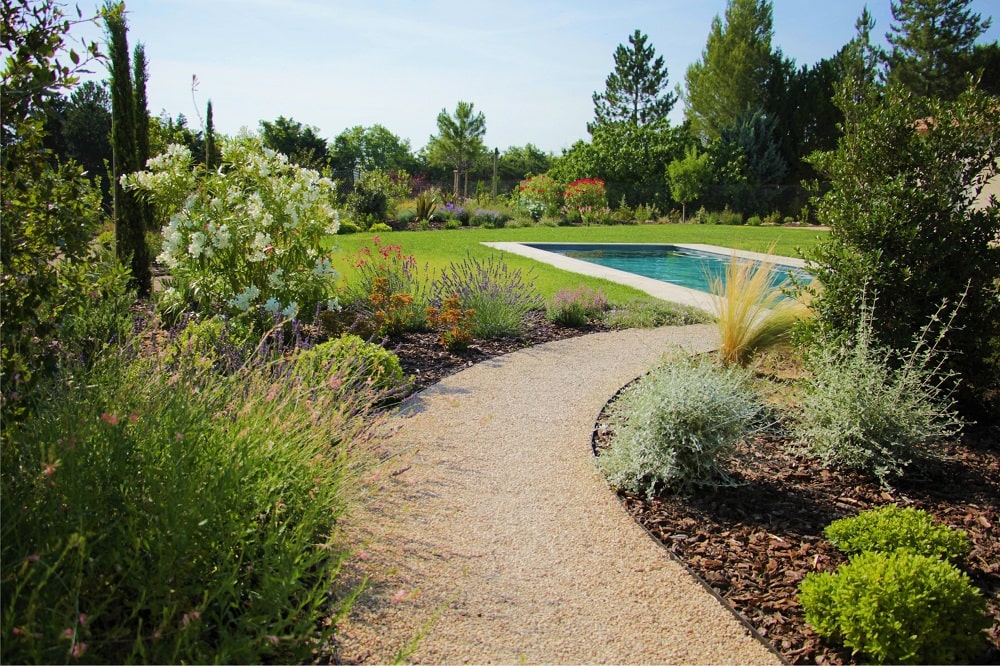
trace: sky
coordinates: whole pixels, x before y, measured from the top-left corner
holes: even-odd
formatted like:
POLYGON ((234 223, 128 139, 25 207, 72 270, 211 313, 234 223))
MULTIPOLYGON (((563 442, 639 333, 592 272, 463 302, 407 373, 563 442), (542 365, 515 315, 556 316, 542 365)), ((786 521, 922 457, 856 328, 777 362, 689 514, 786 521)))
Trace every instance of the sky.
MULTIPOLYGON (((530 144, 557 155, 579 139, 587 139, 586 124, 593 119, 593 92, 604 90, 616 48, 638 28, 665 60, 671 87, 683 82, 687 67, 701 57, 714 16, 724 14, 727 0, 509 0, 488 2, 467 0, 126 0, 129 44, 144 43, 148 65, 147 95, 151 114, 185 115, 193 128, 200 128, 207 100, 212 100, 215 129, 228 135, 283 116, 313 127, 328 141, 349 127, 381 124, 419 150, 437 130, 436 117, 443 109, 452 113, 459 101, 471 102, 486 118, 485 144, 490 149, 530 144)), ((831 56, 855 35, 855 21, 866 4, 876 20, 874 35, 881 39, 892 23, 889 0, 773 0, 774 28, 773 45, 801 66, 831 56)), ((1000 40, 1000 0, 972 0, 972 10, 995 20, 980 42, 1000 40)), ((70 34, 91 39, 104 39, 98 26, 80 26, 70 34)), ((679 101, 670 117, 675 123, 683 119, 683 103, 679 101)), ((92 78, 107 78, 105 66, 97 64, 92 78)))

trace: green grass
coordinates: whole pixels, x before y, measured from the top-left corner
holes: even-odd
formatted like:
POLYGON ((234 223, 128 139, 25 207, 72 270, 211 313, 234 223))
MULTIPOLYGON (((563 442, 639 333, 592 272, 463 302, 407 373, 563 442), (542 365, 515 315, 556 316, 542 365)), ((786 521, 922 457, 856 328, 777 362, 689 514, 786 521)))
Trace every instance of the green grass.
MULTIPOLYGON (((622 226, 566 227, 535 227, 515 229, 469 229, 411 232, 390 232, 381 235, 383 242, 401 245, 404 254, 413 254, 422 267, 426 262, 434 276, 452 262, 461 262, 468 254, 481 259, 499 251, 483 246, 483 242, 504 241, 508 242, 659 243, 700 243, 758 252, 770 251, 781 256, 800 257, 799 250, 811 247, 827 232, 806 228, 719 226, 707 225, 628 225, 622 226)), ((504 258, 512 267, 535 272, 535 285, 546 299, 551 298, 559 289, 581 285, 601 290, 611 304, 623 304, 639 298, 648 299, 648 295, 636 289, 604 280, 572 273, 526 258, 502 252, 504 258)), ((373 234, 336 235, 334 244, 341 251, 335 256, 334 265, 344 281, 354 272, 350 262, 359 247, 369 241, 373 234)))

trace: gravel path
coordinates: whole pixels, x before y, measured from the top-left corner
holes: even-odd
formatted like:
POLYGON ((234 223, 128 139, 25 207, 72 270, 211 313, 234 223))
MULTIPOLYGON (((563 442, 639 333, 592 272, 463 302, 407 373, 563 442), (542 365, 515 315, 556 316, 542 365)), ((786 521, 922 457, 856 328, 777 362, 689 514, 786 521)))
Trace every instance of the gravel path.
POLYGON ((702 325, 594 334, 541 345, 478 364, 410 398, 393 417, 390 448, 399 454, 379 471, 382 490, 357 509, 345 530, 352 540, 366 545, 348 565, 347 579, 368 576, 368 586, 339 632, 338 660, 345 662, 386 663, 400 656, 419 663, 777 663, 776 659, 626 514, 594 466, 589 440, 597 414, 617 389, 645 371, 669 350, 706 351, 716 343, 714 327, 702 325))

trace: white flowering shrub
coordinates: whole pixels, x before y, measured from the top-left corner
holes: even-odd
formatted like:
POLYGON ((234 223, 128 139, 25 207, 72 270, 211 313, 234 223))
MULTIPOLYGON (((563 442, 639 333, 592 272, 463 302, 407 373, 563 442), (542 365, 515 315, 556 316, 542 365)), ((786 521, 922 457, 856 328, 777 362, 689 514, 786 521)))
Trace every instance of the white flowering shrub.
POLYGON ((222 166, 210 173, 195 165, 189 150, 176 144, 147 163, 148 170, 123 177, 124 186, 143 192, 153 202, 159 215, 168 220, 163 229, 163 252, 156 258, 170 270, 171 286, 161 294, 161 307, 173 311, 192 306, 204 311, 234 315, 266 313, 272 317, 293 317, 300 313, 311 314, 318 307, 334 307, 336 302, 327 300, 336 276, 328 251, 323 251, 323 238, 336 233, 340 222, 334 206, 335 183, 314 171, 291 164, 284 155, 264 147, 260 138, 243 132, 222 145, 222 166))

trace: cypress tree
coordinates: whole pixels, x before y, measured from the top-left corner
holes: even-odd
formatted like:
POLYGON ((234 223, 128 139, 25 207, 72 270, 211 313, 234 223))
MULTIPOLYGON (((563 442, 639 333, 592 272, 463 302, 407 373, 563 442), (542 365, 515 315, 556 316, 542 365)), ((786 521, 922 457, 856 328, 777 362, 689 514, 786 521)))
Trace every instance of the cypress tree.
MULTIPOLYGON (((135 119, 136 147, 136 167, 143 170, 150 157, 149 130, 149 118, 146 85, 148 79, 146 58, 143 43, 138 43, 135 47, 133 54, 134 109, 135 119)), ((152 206, 146 201, 140 200, 137 205, 141 217, 143 230, 153 229, 155 225, 152 206)))
POLYGON ((138 170, 135 117, 135 103, 127 40, 127 30, 123 3, 113 4, 109 2, 102 8, 107 34, 110 61, 112 116, 112 164, 114 200, 114 215, 117 255, 120 261, 130 263, 132 274, 132 285, 143 298, 151 293, 151 274, 148 254, 145 242, 143 222, 136 197, 132 192, 125 191, 121 184, 121 176, 138 170))
POLYGON ((213 169, 216 163, 215 154, 216 150, 215 145, 214 130, 213 109, 211 99, 207 101, 206 117, 205 142, 205 165, 207 170, 213 169))

